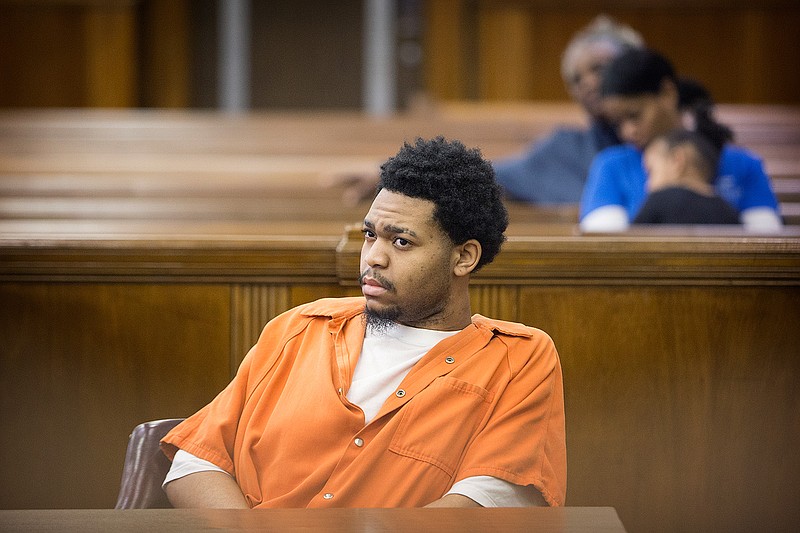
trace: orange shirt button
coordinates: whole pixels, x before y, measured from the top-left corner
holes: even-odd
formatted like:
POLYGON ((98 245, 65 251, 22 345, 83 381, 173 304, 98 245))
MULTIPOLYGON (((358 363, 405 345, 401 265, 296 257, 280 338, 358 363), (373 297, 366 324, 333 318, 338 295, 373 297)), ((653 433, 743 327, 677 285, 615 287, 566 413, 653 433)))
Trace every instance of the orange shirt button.
POLYGON ((400 389, 396 391, 396 395, 399 399, 400 398, 404 397, 406 393, 403 389, 400 389))
POLYGON ((448 364, 453 364, 455 361, 454 357, 449 356, 445 358, 445 362, 448 364))
POLYGON ((363 439, 359 438, 355 438, 354 440, 354 444, 358 447, 362 447, 364 443, 363 439))
POLYGON ((329 500, 333 498, 335 496, 331 493, 325 493, 323 496, 324 499, 329 500))

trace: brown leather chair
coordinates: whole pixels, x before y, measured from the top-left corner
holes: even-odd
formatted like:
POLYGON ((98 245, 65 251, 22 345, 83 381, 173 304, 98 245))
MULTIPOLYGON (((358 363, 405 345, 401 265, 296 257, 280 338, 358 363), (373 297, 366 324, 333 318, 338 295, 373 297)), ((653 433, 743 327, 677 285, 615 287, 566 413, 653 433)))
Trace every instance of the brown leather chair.
POLYGON ((115 509, 172 508, 161 486, 170 466, 170 462, 159 449, 159 442, 171 429, 185 419, 179 418, 152 421, 143 423, 135 427, 129 438, 124 465, 120 489, 115 509))

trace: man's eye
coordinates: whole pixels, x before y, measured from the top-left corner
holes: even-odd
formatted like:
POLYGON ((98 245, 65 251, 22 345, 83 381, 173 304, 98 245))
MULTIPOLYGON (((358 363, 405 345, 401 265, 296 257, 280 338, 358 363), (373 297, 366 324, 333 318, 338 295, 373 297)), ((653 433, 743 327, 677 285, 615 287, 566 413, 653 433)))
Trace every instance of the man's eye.
POLYGON ((399 238, 395 239, 395 243, 398 247, 405 248, 410 246, 411 244, 407 239, 397 237, 399 238))
POLYGON ((363 229, 362 232, 364 236, 364 238, 368 240, 376 238, 374 232, 368 229, 363 229))

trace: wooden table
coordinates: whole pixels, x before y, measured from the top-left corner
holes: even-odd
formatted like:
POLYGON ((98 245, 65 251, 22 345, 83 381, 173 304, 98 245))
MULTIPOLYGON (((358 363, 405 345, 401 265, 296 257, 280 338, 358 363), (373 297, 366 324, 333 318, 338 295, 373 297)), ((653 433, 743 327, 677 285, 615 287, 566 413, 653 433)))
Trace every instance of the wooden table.
POLYGON ((385 532, 406 532, 435 531, 441 533, 453 532, 490 531, 495 533, 529 531, 554 532, 625 532, 624 527, 613 507, 567 507, 563 508, 486 509, 274 509, 252 510, 197 510, 175 509, 119 510, 27 510, 0 511, 0 532, 71 531, 90 532, 161 531, 203 531, 207 530, 264 531, 385 532))

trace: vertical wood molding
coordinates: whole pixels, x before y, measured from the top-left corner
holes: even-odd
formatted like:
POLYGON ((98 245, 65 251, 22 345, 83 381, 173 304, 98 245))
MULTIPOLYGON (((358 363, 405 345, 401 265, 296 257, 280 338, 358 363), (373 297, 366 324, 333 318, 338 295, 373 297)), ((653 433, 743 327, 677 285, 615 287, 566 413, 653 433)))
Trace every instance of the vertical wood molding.
POLYGON ((136 89, 138 68, 136 38, 136 24, 135 7, 132 3, 125 2, 87 7, 84 14, 85 32, 85 91, 86 105, 92 107, 131 107, 137 105, 136 89))
POLYGON ((231 284, 231 350, 230 355, 231 377, 233 377, 247 352, 256 342, 265 324, 280 313, 290 308, 290 288, 286 285, 256 284, 231 284))

